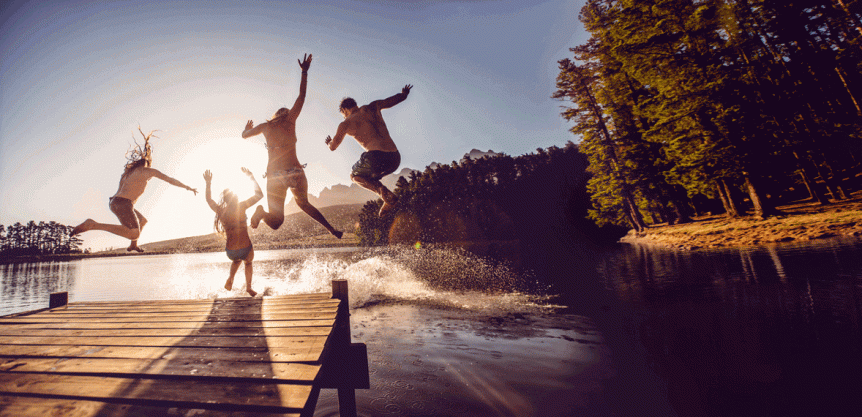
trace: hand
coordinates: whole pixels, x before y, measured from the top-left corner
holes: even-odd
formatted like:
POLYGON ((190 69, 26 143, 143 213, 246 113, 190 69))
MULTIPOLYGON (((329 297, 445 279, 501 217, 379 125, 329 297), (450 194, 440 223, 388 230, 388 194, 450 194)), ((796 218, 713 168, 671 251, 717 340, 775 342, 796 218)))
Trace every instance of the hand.
POLYGON ((195 188, 190 188, 190 186, 188 189, 193 192, 196 197, 197 191, 195 188))
POLYGON ((242 167, 241 169, 243 173, 244 173, 248 176, 253 178, 253 175, 250 170, 245 167, 242 167))
POLYGON ((245 131, 252 129, 254 125, 252 120, 248 120, 247 125, 246 123, 245 131))
POLYGON ((299 65, 301 68, 303 72, 307 72, 310 66, 312 60, 312 56, 313 55, 309 54, 306 56, 304 53, 304 57, 302 61, 298 60, 299 65))
POLYGON ((413 86, 409 84, 402 88, 402 94, 408 95, 413 86))
POLYGON ((212 174, 210 170, 206 170, 203 176, 207 185, 209 185, 212 179, 212 174))
POLYGON ((325 138, 325 143, 326 145, 330 145, 330 144, 332 140, 331 136, 327 136, 326 140, 325 138))

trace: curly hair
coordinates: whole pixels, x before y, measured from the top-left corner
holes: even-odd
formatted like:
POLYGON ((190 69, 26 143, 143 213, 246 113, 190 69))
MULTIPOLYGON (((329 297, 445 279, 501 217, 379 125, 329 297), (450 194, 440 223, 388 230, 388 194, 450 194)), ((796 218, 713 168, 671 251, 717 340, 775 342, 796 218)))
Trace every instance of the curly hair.
POLYGON ((139 131, 145 140, 143 146, 133 139, 135 144, 128 150, 125 156, 127 161, 124 169, 123 178, 136 168, 143 166, 149 167, 152 162, 152 148, 148 141, 152 138, 157 137, 152 134, 156 131, 152 131, 148 134, 144 134, 139 125, 139 131))
POLYGON ((342 111, 346 109, 356 108, 357 107, 357 103, 354 99, 349 97, 345 97, 341 102, 339 106, 339 111, 342 111))

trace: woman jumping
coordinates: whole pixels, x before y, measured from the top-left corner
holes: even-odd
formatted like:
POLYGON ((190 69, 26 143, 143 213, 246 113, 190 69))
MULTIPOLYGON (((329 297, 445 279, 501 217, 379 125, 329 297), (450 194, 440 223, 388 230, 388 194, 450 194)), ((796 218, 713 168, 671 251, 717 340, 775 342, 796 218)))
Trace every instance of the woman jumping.
POLYGON ((254 182, 255 194, 247 200, 240 202, 236 194, 226 188, 222 193, 220 201, 217 205, 211 198, 211 187, 212 173, 208 170, 203 174, 206 184, 206 190, 205 194, 207 203, 215 213, 214 227, 217 233, 226 237, 226 255, 232 261, 229 277, 225 284, 225 289, 231 290, 234 278, 240 264, 245 262, 246 291, 253 297, 257 294, 252 288, 252 281, 254 250, 247 229, 246 216, 245 211, 263 198, 263 193, 253 175, 247 168, 243 167, 242 171, 254 182))
POLYGON ((251 219, 251 227, 256 229, 262 219, 271 229, 278 229, 284 221, 284 208, 287 190, 290 189, 299 208, 328 230, 332 235, 340 239, 343 233, 331 226, 325 218, 307 199, 308 183, 302 164, 298 160, 296 149, 297 138, 296 133, 296 122, 305 101, 308 71, 313 57, 309 53, 299 64, 302 71, 299 95, 296 100, 292 109, 282 108, 277 111, 273 119, 255 126, 250 119, 241 135, 244 139, 263 133, 269 158, 266 175, 267 185, 268 212, 259 204, 251 219))
POLYGON ((142 248, 138 247, 137 242, 143 227, 147 224, 147 219, 138 211, 134 207, 135 202, 143 193, 149 180, 155 177, 175 186, 197 193, 196 189, 189 187, 151 167, 152 161, 152 149, 149 143, 152 133, 146 135, 138 128, 144 138, 143 147, 135 142, 135 146, 126 155, 127 161, 124 171, 120 179, 118 190, 114 196, 109 199, 109 207, 120 221, 119 225, 113 224, 99 223, 89 218, 72 230, 71 236, 91 230, 99 230, 106 231, 131 240, 131 244, 126 251, 144 252, 142 248))

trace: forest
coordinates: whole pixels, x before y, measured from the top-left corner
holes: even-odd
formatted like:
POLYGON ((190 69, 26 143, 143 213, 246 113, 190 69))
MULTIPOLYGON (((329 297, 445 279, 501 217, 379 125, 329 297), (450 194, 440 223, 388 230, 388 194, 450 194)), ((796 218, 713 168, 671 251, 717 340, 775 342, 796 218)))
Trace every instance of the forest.
POLYGON ((621 225, 641 231, 651 223, 688 221, 695 215, 724 213, 732 217, 748 214, 762 218, 778 214, 777 205, 806 199, 817 205, 845 199, 862 187, 859 181, 862 152, 862 2, 847 0, 588 0, 578 17, 590 35, 588 42, 570 49, 574 56, 560 61, 554 97, 564 102, 562 117, 574 123, 571 132, 579 138, 578 147, 587 157, 590 177, 586 186, 591 201, 588 217, 598 225, 621 225))
POLYGON ((0 256, 4 257, 45 255, 56 254, 81 253, 80 246, 82 242, 78 236, 69 237, 72 227, 60 224, 53 221, 36 223, 35 221, 30 221, 25 225, 18 222, 7 228, 0 224, 0 256))
POLYGON ((404 244, 479 241, 499 242, 517 240, 527 245, 556 236, 562 239, 583 238, 598 244, 616 241, 625 231, 617 227, 600 228, 587 219, 588 201, 586 197, 587 173, 587 158, 571 140, 563 148, 552 147, 517 157, 502 154, 474 159, 468 157, 450 164, 426 168, 424 172, 414 171, 408 178, 400 177, 393 191, 399 199, 397 210, 383 217, 377 216, 383 200, 374 200, 367 202, 360 213, 357 234, 362 245, 404 244))

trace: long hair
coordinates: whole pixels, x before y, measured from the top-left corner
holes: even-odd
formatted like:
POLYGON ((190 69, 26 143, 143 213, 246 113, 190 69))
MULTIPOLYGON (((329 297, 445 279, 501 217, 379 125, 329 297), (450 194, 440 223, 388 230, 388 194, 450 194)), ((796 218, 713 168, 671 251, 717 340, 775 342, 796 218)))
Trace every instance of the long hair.
MULTIPOLYGON (((215 212, 214 225, 214 229, 217 234, 223 237, 226 235, 224 223, 231 220, 228 215, 230 207, 233 207, 235 213, 238 203, 238 196, 229 189, 224 189, 220 196, 220 200, 217 204, 218 208, 215 212)), ((245 213, 242 213, 242 220, 245 221, 245 213)))
POLYGON ((273 115, 272 119, 268 120, 268 123, 278 125, 282 124, 283 122, 287 120, 287 116, 289 115, 290 109, 285 107, 281 107, 283 108, 278 109, 274 115, 273 115))
POLYGON ((152 149, 149 140, 154 137, 158 137, 152 134, 156 131, 152 131, 148 134, 144 134, 139 125, 139 131, 144 139, 143 145, 139 144, 134 138, 134 145, 127 152, 125 156, 127 161, 124 167, 125 169, 122 175, 123 178, 135 169, 142 166, 151 167, 152 159, 152 149))

